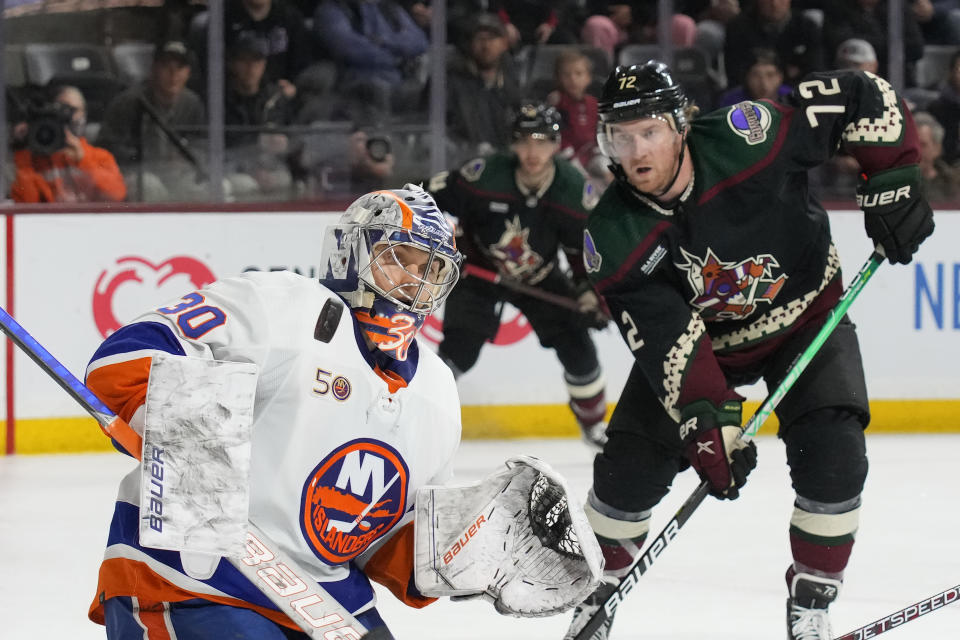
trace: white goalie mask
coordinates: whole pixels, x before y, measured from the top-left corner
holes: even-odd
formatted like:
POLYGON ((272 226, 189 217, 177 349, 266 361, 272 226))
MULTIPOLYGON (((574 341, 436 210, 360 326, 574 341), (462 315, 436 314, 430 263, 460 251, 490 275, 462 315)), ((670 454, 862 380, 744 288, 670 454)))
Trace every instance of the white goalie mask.
POLYGON ((336 225, 328 226, 324 240, 321 282, 347 300, 368 337, 383 351, 398 360, 404 360, 410 343, 427 316, 438 308, 457 282, 462 256, 456 248, 453 229, 430 195, 417 185, 407 184, 403 189, 376 191, 362 196, 349 206, 336 225))

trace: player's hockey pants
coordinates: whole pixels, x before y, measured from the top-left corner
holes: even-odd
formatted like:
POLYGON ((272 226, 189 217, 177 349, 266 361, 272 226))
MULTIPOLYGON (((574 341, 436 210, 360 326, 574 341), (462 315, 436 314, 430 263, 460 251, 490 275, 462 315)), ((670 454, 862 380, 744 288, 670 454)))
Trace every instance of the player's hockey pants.
MULTIPOLYGON (((853 499, 860 494, 866 477, 867 465, 863 431, 870 419, 861 359, 854 325, 845 318, 837 327, 776 410, 781 425, 779 436, 786 444, 792 482, 798 496, 814 502, 834 504, 853 499)), ((609 441, 595 461, 593 491, 600 502, 622 512, 642 512, 653 508, 666 495, 676 474, 687 467, 678 435, 678 425, 668 415, 642 372, 635 366, 627 381, 607 430, 609 441)), ((764 362, 762 374, 769 389, 774 389, 788 370, 795 356, 809 343, 819 327, 811 327, 787 339, 775 356, 764 362)), ((749 500, 749 481, 741 494, 749 500)))

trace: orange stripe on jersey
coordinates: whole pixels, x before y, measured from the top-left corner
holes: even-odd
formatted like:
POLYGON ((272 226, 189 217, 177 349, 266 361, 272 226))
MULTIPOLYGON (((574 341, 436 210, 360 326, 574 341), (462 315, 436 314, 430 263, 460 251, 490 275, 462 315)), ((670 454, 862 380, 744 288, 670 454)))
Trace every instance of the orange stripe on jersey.
POLYGON ((112 410, 127 423, 136 411, 145 401, 152 358, 144 357, 131 360, 105 365, 89 372, 86 379, 86 385, 112 410))
POLYGON ((422 608, 436 601, 436 598, 415 595, 408 593, 408 586, 413 579, 414 561, 414 523, 407 523, 373 555, 364 568, 364 573, 371 579, 385 586, 403 603, 415 608, 422 608))
POLYGON ((386 382, 390 393, 394 393, 399 389, 408 386, 408 381, 404 379, 398 374, 390 370, 384 370, 379 367, 379 365, 375 365, 374 372, 386 382))
POLYGON ((403 228, 407 230, 412 230, 413 213, 410 207, 399 197, 391 191, 387 190, 381 190, 376 192, 390 196, 399 204, 402 214, 402 218, 403 228))
POLYGON ((165 612, 169 608, 169 603, 147 601, 137 598, 137 609, 134 614, 146 631, 145 640, 171 640, 171 629, 168 628, 165 612))
POLYGON ((172 584, 157 574, 145 563, 125 558, 111 558, 103 561, 100 568, 97 593, 88 610, 88 616, 90 620, 101 625, 105 624, 103 604, 107 599, 120 596, 136 597, 144 601, 169 602, 177 602, 197 598, 220 604, 244 608, 252 610, 276 623, 294 630, 301 630, 288 616, 275 610, 262 607, 235 598, 205 594, 195 593, 172 584))

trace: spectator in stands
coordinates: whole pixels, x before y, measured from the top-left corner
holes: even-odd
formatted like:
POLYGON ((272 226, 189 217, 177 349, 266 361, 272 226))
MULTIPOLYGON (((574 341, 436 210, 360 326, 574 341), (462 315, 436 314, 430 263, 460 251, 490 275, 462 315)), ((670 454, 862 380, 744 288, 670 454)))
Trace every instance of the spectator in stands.
POLYGON ((447 130, 450 141, 456 147, 453 151, 452 165, 480 155, 487 155, 496 149, 507 146, 510 142, 513 116, 519 107, 520 97, 520 85, 509 51, 506 30, 497 17, 489 14, 479 14, 473 21, 464 50, 448 66, 447 130))
MULTIPOLYGON (((886 59, 888 47, 888 10, 885 0, 838 0, 826 5, 823 35, 828 51, 836 51, 841 43, 852 38, 863 39, 870 43, 878 56, 880 76, 889 77, 886 59)), ((904 49, 904 61, 911 64, 923 56, 923 41, 920 29, 908 2, 905 2, 902 18, 904 49)))
POLYGON ((127 89, 112 100, 107 108, 97 142, 115 156, 125 177, 131 198, 149 201, 199 197, 207 193, 197 179, 200 169, 196 156, 177 128, 193 128, 195 132, 206 124, 205 110, 200 98, 186 87, 191 71, 192 54, 182 41, 171 40, 160 44, 156 49, 149 77, 144 84, 127 89))
POLYGON ((747 69, 741 84, 729 90, 721 96, 718 106, 726 106, 733 105, 746 100, 767 100, 778 102, 792 91, 791 87, 783 83, 784 75, 778 56, 772 49, 758 48, 751 52, 747 69))
POLYGON ((566 28, 568 24, 562 3, 545 0, 493 0, 490 4, 490 10, 496 13, 506 28, 507 36, 511 49, 516 50, 525 45, 550 44, 572 44, 577 42, 576 35, 566 28))
POLYGON ((937 119, 944 128, 943 149, 943 156, 947 163, 954 164, 960 157, 960 50, 950 57, 949 71, 940 89, 940 95, 927 106, 927 110, 937 119))
POLYGON ((592 81, 592 63, 589 57, 576 48, 571 47, 562 51, 558 56, 555 65, 555 79, 557 88, 548 95, 547 102, 555 107, 560 116, 560 153, 562 157, 576 162, 590 174, 598 173, 605 179, 612 176, 605 168, 606 162, 597 148, 596 136, 598 116, 597 111, 597 99, 586 92, 592 81))
MULTIPOLYGON (((602 1, 593 3, 592 14, 587 17, 581 32, 581 40, 585 44, 606 50, 612 61, 619 48, 626 44, 656 42, 657 9, 656 3, 644 2, 606 2, 602 1)), ((675 13, 672 18, 671 27, 671 38, 673 46, 681 48, 693 46, 696 35, 696 25, 691 17, 681 13, 675 13)))
POLYGON ((729 21, 724 47, 726 75, 735 82, 745 77, 752 49, 760 48, 772 49, 776 52, 783 66, 786 84, 793 86, 807 73, 825 68, 820 26, 816 22, 801 12, 793 9, 790 0, 756 0, 755 5, 729 21))
POLYGON ((925 44, 952 45, 960 44, 960 0, 910 0, 909 5, 920 27, 925 44))
POLYGON ((432 8, 430 0, 399 0, 402 7, 410 14, 414 21, 425 33, 429 35, 431 27, 432 13, 432 8))
POLYGON ((290 150, 290 140, 285 133, 269 130, 291 124, 293 118, 292 105, 277 83, 265 80, 268 51, 265 43, 251 34, 236 39, 228 50, 227 73, 227 85, 225 95, 225 143, 229 152, 226 157, 226 168, 233 198, 240 200, 255 197, 289 195, 293 177, 286 161, 290 150), (231 131, 231 127, 242 127, 248 130, 231 131))
POLYGON ((338 66, 341 90, 347 99, 347 109, 353 120, 369 125, 383 125, 392 112, 412 111, 419 108, 425 81, 418 72, 418 67, 429 46, 428 37, 403 7, 394 0, 323 0, 318 6, 314 16, 314 31, 338 66))
POLYGON ((385 188, 393 175, 395 160, 390 139, 382 132, 359 129, 351 134, 349 160, 351 189, 353 193, 362 193, 385 188))
POLYGON ((289 99, 295 97, 298 77, 312 62, 311 44, 303 14, 285 0, 226 0, 224 7, 225 30, 224 35, 225 45, 229 48, 238 38, 254 36, 263 41, 267 47, 268 53, 265 76, 268 81, 277 83, 289 99))
POLYGON ((879 66, 878 60, 873 46, 865 40, 853 38, 847 40, 840 44, 836 52, 835 65, 836 69, 852 69, 868 71, 877 75, 879 66))
POLYGON ((956 168, 950 166, 942 157, 944 133, 944 128, 932 115, 926 112, 916 112, 914 116, 920 147, 921 156, 919 164, 920 168, 924 195, 929 201, 954 201, 960 193, 960 174, 956 168))
POLYGON ((696 29, 695 46, 704 51, 715 61, 723 51, 726 35, 727 24, 741 12, 740 0, 687 0, 683 5, 683 12, 693 17, 696 22, 696 29))
POLYGON ((11 199, 19 203, 63 202, 113 202, 125 200, 126 192, 123 177, 112 154, 104 149, 92 146, 83 135, 86 122, 86 103, 81 91, 71 86, 62 86, 52 90, 52 104, 61 116, 51 121, 48 114, 28 115, 28 120, 14 127, 14 144, 23 141, 24 147, 14 152, 15 176, 11 189, 11 199), (62 125, 62 137, 54 137, 59 133, 53 129, 62 125), (42 128, 47 128, 46 134, 35 135, 42 128), (36 144, 43 141, 54 140, 53 144, 36 144))

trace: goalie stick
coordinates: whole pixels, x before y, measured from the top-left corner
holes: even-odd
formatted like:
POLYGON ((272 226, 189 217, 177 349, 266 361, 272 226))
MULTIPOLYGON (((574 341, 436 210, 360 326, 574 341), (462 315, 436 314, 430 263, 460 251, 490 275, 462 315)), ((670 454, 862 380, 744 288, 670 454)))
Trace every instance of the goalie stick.
MULTIPOLYGON (((247 557, 226 559, 259 589, 282 612, 292 619, 309 637, 321 640, 387 640, 391 637, 384 626, 368 631, 354 617, 288 556, 261 530, 251 522, 248 526, 246 541, 247 557)), ((142 454, 142 438, 111 410, 88 388, 34 338, 0 306, 0 329, 50 376, 96 420, 105 434, 116 440, 139 460, 142 454)))
MULTIPOLYGON (((797 358, 775 390, 770 394, 746 424, 740 437, 747 443, 752 439, 820 349, 885 257, 881 248, 877 247, 868 260, 861 268, 831 311, 825 323, 809 345, 797 358)), ((618 581, 616 590, 609 595, 586 623, 570 640, 590 640, 607 619, 612 617, 616 609, 667 546, 674 541, 680 530, 704 500, 709 493, 709 484, 703 480, 681 506, 667 525, 650 544, 645 552, 635 560, 628 573, 618 581)))
POLYGON ((960 600, 960 584, 915 603, 837 638, 834 640, 863 640, 871 638, 946 606, 960 600))

